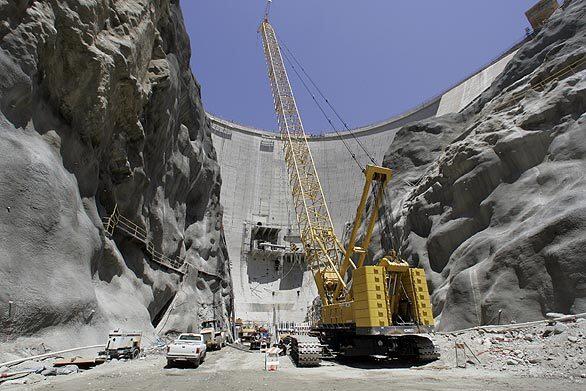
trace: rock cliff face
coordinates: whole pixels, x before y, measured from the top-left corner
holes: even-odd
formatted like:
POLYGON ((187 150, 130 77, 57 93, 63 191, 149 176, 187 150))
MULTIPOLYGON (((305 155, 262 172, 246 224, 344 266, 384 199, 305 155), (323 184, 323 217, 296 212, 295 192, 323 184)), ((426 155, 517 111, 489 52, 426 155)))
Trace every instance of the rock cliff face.
POLYGON ((203 320, 216 319, 226 321, 230 309, 231 287, 227 255, 222 229, 222 210, 219 198, 221 181, 208 123, 200 98, 200 89, 189 68, 190 48, 178 1, 162 0, 89 1, 63 0, 39 1, 21 0, 0 0, 0 282, 0 341, 44 342, 55 347, 103 342, 109 328, 140 329, 147 333, 192 330, 203 320), (189 265, 184 276, 153 261, 143 244, 116 228, 111 238, 103 232, 102 219, 116 210, 143 230, 155 250, 170 258, 184 259, 189 265))
MULTIPOLYGON (((401 128, 385 157, 384 165, 393 168, 396 175, 386 192, 386 200, 381 212, 387 216, 387 226, 383 224, 382 247, 387 251, 394 247, 412 264, 425 268, 440 329, 450 330, 490 323, 535 320, 550 311, 569 313, 586 312, 586 74, 586 1, 574 1, 552 16, 547 26, 521 48, 500 77, 470 106, 461 113, 425 121, 401 128), (556 75, 558 80, 547 80, 552 75, 556 75)), ((380 243, 375 243, 372 252, 381 254, 380 243)))

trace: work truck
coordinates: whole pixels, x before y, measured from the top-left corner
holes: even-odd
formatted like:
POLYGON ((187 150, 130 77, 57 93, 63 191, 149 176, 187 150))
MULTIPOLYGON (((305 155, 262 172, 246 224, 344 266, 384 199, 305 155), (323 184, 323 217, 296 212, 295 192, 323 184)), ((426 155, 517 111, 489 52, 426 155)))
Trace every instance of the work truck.
POLYGON ((187 363, 198 367, 205 359, 207 351, 203 336, 201 334, 187 333, 180 334, 178 338, 167 346, 166 357, 169 368, 178 363, 187 363))
POLYGON ((227 339, 227 333, 219 328, 217 322, 213 320, 202 322, 202 328, 200 332, 209 351, 210 350, 219 350, 226 345, 227 339))
POLYGON ((110 359, 135 359, 139 357, 141 350, 141 345, 142 333, 137 331, 135 332, 129 332, 118 330, 114 330, 109 333, 108 340, 104 351, 98 353, 100 360, 104 361, 110 359))

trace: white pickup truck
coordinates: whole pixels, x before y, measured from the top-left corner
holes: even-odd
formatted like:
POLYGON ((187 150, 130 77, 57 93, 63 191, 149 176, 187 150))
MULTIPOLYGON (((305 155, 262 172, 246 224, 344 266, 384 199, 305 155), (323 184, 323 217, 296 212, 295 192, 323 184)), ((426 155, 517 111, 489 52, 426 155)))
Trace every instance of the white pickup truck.
POLYGON ((167 346, 167 351, 166 355, 168 366, 172 366, 176 363, 182 362, 183 363, 191 363, 196 367, 200 365, 205 359, 207 351, 203 336, 200 334, 189 333, 179 334, 179 337, 173 342, 167 346))

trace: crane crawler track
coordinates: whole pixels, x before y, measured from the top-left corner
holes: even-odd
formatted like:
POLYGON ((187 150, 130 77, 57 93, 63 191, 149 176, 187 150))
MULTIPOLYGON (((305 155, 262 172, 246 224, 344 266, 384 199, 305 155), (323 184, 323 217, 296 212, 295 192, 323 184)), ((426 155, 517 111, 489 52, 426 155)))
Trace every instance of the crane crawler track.
POLYGON ((300 367, 312 367, 319 366, 321 362, 322 352, 322 347, 318 338, 306 336, 292 336, 291 339, 290 355, 296 365, 300 367))
POLYGON ((440 357, 439 351, 437 347, 430 339, 426 338, 417 338, 416 341, 417 354, 416 361, 434 361, 440 357))

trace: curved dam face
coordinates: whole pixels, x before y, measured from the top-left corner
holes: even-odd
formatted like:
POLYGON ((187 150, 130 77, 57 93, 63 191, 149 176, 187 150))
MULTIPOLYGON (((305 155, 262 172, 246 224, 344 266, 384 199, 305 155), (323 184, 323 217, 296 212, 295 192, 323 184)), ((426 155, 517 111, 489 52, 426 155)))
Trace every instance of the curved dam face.
MULTIPOLYGON (((235 317, 246 321, 269 322, 304 322, 308 308, 317 295, 312 275, 304 263, 283 154, 283 144, 278 134, 238 124, 208 114, 211 121, 212 138, 221 169, 222 180, 221 199, 224 209, 223 223, 230 259, 233 282, 235 317)), ((345 132, 310 137, 309 142, 337 235, 342 238, 346 225, 353 220, 363 185, 363 176, 358 166, 349 156, 344 142, 349 146, 363 166, 370 161, 357 143, 359 141, 379 165, 399 127, 424 119, 460 111, 482 93, 503 70, 516 51, 511 49, 491 64, 451 89, 416 109, 383 122, 353 130, 352 134, 345 132)))

